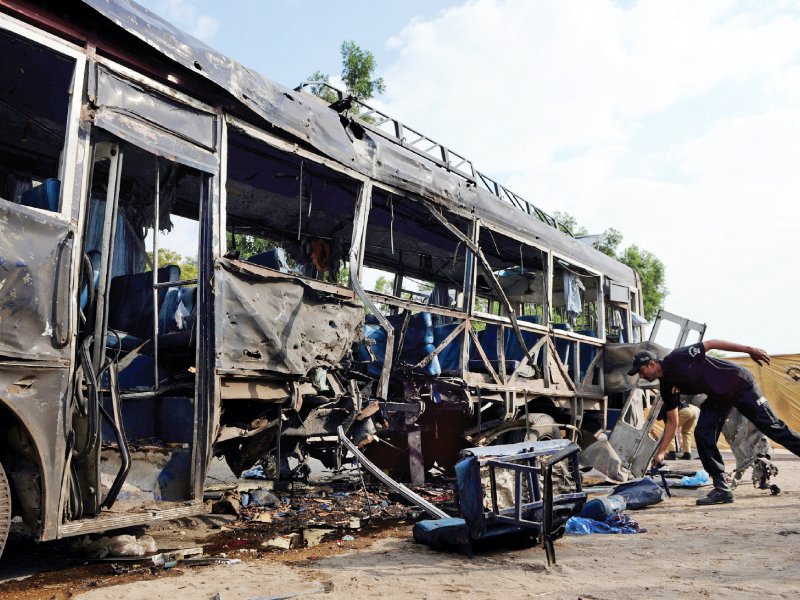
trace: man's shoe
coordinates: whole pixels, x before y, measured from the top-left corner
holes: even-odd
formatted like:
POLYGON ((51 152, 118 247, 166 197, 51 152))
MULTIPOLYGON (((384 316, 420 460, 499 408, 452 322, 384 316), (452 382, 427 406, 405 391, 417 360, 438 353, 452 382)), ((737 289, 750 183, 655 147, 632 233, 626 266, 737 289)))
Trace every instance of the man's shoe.
POLYGON ((684 452, 680 457, 681 460, 692 460, 692 456, 690 452, 684 452))
POLYGON ((677 456, 675 452, 674 451, 670 451, 665 454, 664 460, 676 460, 677 456))
POLYGON ((708 505, 730 503, 734 502, 734 496, 732 491, 714 488, 707 496, 697 499, 696 504, 699 505, 708 505))

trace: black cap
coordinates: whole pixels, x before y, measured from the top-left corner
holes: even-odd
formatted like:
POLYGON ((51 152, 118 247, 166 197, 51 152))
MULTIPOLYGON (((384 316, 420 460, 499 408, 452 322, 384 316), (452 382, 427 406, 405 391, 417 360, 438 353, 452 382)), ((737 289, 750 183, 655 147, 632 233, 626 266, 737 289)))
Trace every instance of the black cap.
POLYGON ((628 371, 628 375, 635 375, 639 373, 640 367, 647 364, 652 360, 657 360, 657 357, 652 353, 648 351, 642 351, 635 354, 632 361, 632 366, 628 371))

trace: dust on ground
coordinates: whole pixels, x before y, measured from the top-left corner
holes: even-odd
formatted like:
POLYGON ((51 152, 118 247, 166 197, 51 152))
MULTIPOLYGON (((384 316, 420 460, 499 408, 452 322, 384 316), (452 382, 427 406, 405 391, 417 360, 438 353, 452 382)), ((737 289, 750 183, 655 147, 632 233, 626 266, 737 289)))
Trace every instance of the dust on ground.
MULTIPOLYGON (((461 555, 438 552, 412 542, 410 522, 401 518, 377 520, 370 526, 350 532, 338 528, 331 538, 312 548, 264 551, 259 542, 275 530, 266 530, 252 537, 229 518, 206 516, 204 546, 242 559, 241 563, 202 567, 187 566, 114 576, 108 563, 71 565, 24 579, 0 584, 0 597, 41 599, 62 598, 136 600, 166 598, 173 600, 214 598, 217 593, 222 600, 246 600, 299 593, 306 597, 334 600, 402 596, 433 600, 456 596, 460 598, 548 599, 721 598, 796 598, 800 580, 796 566, 800 557, 800 459, 778 450, 775 461, 780 470, 776 482, 783 491, 775 497, 744 482, 737 490, 734 504, 698 508, 693 502, 708 490, 674 490, 672 499, 632 514, 648 530, 646 534, 569 536, 555 542, 558 565, 548 569, 541 547, 483 552, 470 559, 461 555)), ((185 545, 199 538, 179 522, 167 531, 170 537, 158 538, 160 549, 165 538, 185 545)), ((28 548, 15 548, 14 553, 32 551, 38 561, 58 553, 65 541, 28 548)))

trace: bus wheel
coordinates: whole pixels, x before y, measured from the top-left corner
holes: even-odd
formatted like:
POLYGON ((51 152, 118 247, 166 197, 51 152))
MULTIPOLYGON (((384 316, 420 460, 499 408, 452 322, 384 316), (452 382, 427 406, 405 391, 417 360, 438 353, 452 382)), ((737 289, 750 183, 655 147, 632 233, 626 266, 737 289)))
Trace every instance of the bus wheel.
POLYGON ((560 430, 552 416, 544 413, 531 413, 528 418, 528 427, 526 430, 524 418, 518 421, 520 426, 511 430, 506 434, 503 443, 532 442, 555 439, 559 439, 561 436, 560 430))
POLYGON ((525 442, 534 442, 561 438, 560 430, 552 416, 544 413, 531 413, 528 417, 528 425, 526 429, 525 417, 504 424, 492 430, 484 432, 477 445, 498 445, 525 442))
POLYGON ((1 464, 0 465, 0 556, 2 556, 3 550, 7 540, 11 522, 11 492, 7 476, 1 464))

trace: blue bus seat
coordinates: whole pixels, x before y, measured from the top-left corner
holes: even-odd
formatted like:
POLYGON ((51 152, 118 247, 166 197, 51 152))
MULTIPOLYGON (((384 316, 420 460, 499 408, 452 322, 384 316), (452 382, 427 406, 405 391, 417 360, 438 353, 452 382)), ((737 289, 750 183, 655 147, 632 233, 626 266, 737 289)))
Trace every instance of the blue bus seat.
MULTIPOLYGON (((581 382, 587 373, 588 367, 597 355, 598 347, 587 344, 581 344, 580 351, 580 357, 579 362, 580 374, 579 379, 581 382)), ((591 329, 580 330, 576 332, 589 337, 597 337, 596 331, 591 329)))
MULTIPOLYGON (((399 357, 399 363, 414 365, 418 363, 435 349, 434 340, 434 333, 431 313, 424 311, 411 315, 399 357)), ((373 315, 368 315, 365 319, 364 331, 365 337, 375 341, 371 346, 371 350, 374 360, 370 356, 369 351, 363 346, 358 350, 357 359, 363 363, 368 363, 365 370, 370 376, 378 377, 383 367, 386 349, 386 333, 373 315)), ((395 336, 395 344, 399 344, 399 336, 406 315, 388 315, 387 319, 393 328, 395 336)), ((441 374, 441 367, 438 357, 434 357, 422 370, 426 375, 437 376, 441 374)))
MULTIPOLYGON (((91 250, 86 253, 90 260, 92 267, 92 281, 91 283, 93 292, 96 292, 99 280, 101 253, 97 250, 91 250)), ((84 310, 88 301, 89 291, 86 284, 84 284, 81 291, 80 302, 80 308, 84 310)))
MULTIPOLYGON (((465 333, 459 335, 440 351, 438 358, 442 371, 453 372, 460 370, 461 353, 464 341, 465 333)), ((433 328, 433 333, 434 339, 433 343, 434 347, 438 347, 460 324, 459 321, 439 326, 433 328)))
POLYGON ((455 547, 471 556, 472 543, 478 540, 496 537, 526 536, 546 540, 553 555, 552 542, 563 535, 565 522, 572 516, 580 513, 586 501, 587 494, 581 490, 577 456, 580 448, 567 440, 552 440, 543 442, 526 442, 493 447, 465 449, 461 453, 462 458, 455 466, 457 502, 461 517, 420 521, 412 528, 415 541, 437 548, 455 547), (519 500, 525 504, 518 507, 515 499, 510 507, 493 507, 486 496, 495 488, 498 479, 485 465, 490 460, 498 461, 502 470, 502 463, 515 464, 522 469, 530 470, 532 476, 542 481, 531 490, 527 484, 519 500), (548 503, 545 486, 552 486, 552 465, 565 460, 576 483, 569 486, 575 488, 567 493, 552 493, 552 504, 548 503), (550 519, 545 519, 545 511, 549 512, 550 519), (491 481, 484 481, 487 474, 491 481), (545 528, 549 521, 550 529, 545 528))
MULTIPOLYGON (((110 285, 108 312, 108 327, 119 332, 121 336, 128 334, 144 340, 152 337, 153 331, 153 289, 152 285, 153 279, 152 271, 122 275, 113 278, 110 285)), ((165 282, 179 281, 180 276, 180 268, 176 265, 169 265, 158 269, 158 282, 165 282)), ((168 288, 159 288, 157 295, 159 311, 159 317, 167 295, 168 288)))
POLYGON ((60 185, 60 180, 53 178, 46 180, 39 185, 23 193, 21 199, 20 203, 26 206, 42 209, 54 212, 58 212, 59 207, 60 185))
POLYGON ((251 256, 245 260, 249 262, 284 273, 289 273, 290 269, 287 261, 285 249, 279 247, 251 256))

